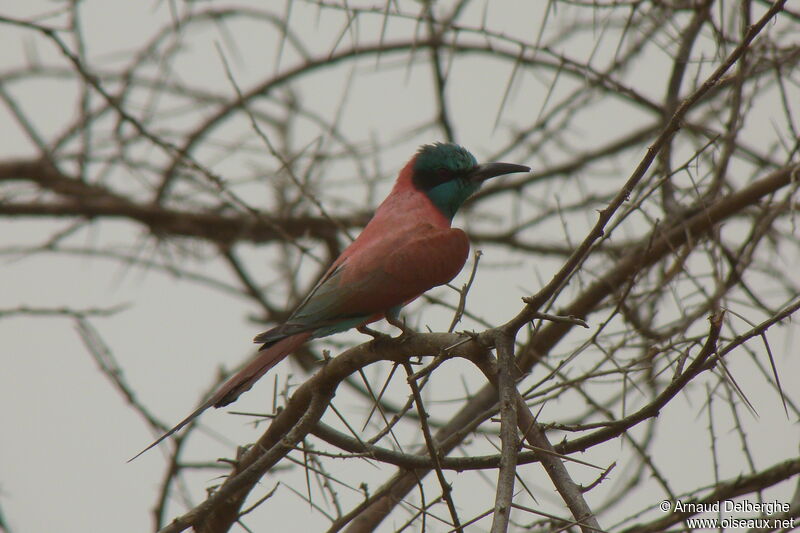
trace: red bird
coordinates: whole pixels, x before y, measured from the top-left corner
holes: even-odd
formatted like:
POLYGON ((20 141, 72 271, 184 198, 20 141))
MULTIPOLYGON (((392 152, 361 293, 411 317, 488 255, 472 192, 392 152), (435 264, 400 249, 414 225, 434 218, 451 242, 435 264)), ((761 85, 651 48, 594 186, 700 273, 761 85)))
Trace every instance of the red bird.
POLYGON ((255 337, 254 341, 263 344, 256 356, 247 366, 230 378, 201 406, 138 455, 150 449, 183 427, 208 408, 228 405, 253 386, 267 371, 310 339, 318 338, 362 326, 385 317, 396 319, 401 307, 432 288, 449 282, 459 273, 466 261, 469 250, 468 238, 462 230, 451 227, 452 218, 466 199, 479 189, 484 180, 500 175, 529 171, 529 167, 506 163, 479 164, 470 152, 456 144, 423 145, 401 171, 393 188, 362 232, 342 253, 286 322, 255 337))

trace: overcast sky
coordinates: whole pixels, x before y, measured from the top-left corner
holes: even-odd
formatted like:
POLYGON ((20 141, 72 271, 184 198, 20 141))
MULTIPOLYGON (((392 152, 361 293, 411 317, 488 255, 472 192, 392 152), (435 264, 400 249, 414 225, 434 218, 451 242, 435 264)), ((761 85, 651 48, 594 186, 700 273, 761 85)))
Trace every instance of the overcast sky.
MULTIPOLYGON (((154 450, 129 465, 126 461, 153 439, 146 425, 98 370, 69 318, 23 317, 0 319, 0 397, 5 405, 0 412, 0 509, 12 532, 147 531, 152 527, 151 511, 164 470, 163 450, 154 450)), ((213 380, 220 365, 234 366, 252 352, 251 339, 262 326, 249 319, 258 311, 249 301, 153 270, 131 268, 99 258, 70 258, 43 253, 32 257, 3 257, 0 278, 0 308, 126 308, 112 317, 91 319, 144 403, 166 422, 175 422, 190 411, 213 380)), ((346 100, 342 129, 364 144, 374 137, 387 144, 433 107, 427 65, 409 65, 408 57, 388 56, 361 60, 355 70, 324 70, 297 88, 309 107, 329 115, 346 100)), ((513 74, 507 64, 478 56, 468 65, 455 68, 449 81, 453 95, 451 111, 460 142, 485 160, 512 135, 506 125, 533 121, 547 97, 547 86, 530 73, 520 77, 506 96, 505 89, 513 74)), ((178 66, 182 82, 224 95, 233 94, 219 50, 227 57, 238 85, 245 89, 268 73, 290 69, 300 58, 290 47, 278 56, 279 33, 263 32, 264 26, 238 22, 229 35, 213 24, 192 29, 178 66)), ((113 69, 171 20, 169 2, 83 1, 81 12, 86 51, 92 63, 113 69)), ((759 413, 757 419, 746 413, 759 468, 797 454, 800 434, 796 421, 787 421, 777 394, 747 369, 736 377, 759 413)), ((681 398, 661 414, 663 425, 675 430, 659 436, 654 451, 673 476, 677 493, 695 486, 695 471, 709 472, 707 455, 692 455, 698 443, 686 441, 707 425, 701 405, 681 398)), ((532 265, 529 279, 504 276, 503 266, 520 258, 490 254, 469 301, 485 317, 511 315, 521 297, 532 292, 553 273, 555 264, 532 265)), ((43 137, 50 139, 75 117, 78 94, 60 79, 54 78, 13 89, 43 137)), ((332 207, 360 204, 371 209, 386 193, 395 174, 419 144, 415 138, 384 151, 381 161, 366 161, 364 167, 381 179, 373 196, 348 188, 347 179, 337 175, 341 185, 326 195, 332 207)), ((220 411, 203 414, 202 423, 209 436, 192 443, 187 458, 201 460, 233 455, 236 444, 253 441, 254 432, 244 419, 220 411)), ((45 65, 67 65, 53 44, 33 32, 2 23, 0 31, 0 70, 6 72, 35 59, 45 65)), ((292 23, 314 55, 327 52, 346 26, 342 12, 294 2, 292 23)), ((279 504, 252 520, 262 531, 313 531, 328 523, 292 492, 281 491, 279 504)), ((521 2, 494 2, 486 12, 486 24, 498 32, 534 42, 542 20, 540 7, 521 2)), ((141 229, 122 222, 104 222, 101 228, 81 232, 71 243, 114 248, 147 241, 141 229)), ((51 220, 0 221, 0 246, 7 247, 46 241, 54 232, 51 220)), ((35 156, 35 148, 4 107, 0 105, 0 159, 35 156)), ((606 106, 575 129, 590 143, 604 136, 603 121, 619 129, 636 128, 641 117, 606 106)), ((788 389, 800 370, 790 326, 770 335, 772 349, 788 389)), ((655 54, 649 66, 640 66, 639 91, 660 98, 668 57, 655 54)), ((58 3, 34 1, 7 3, 0 10, 4 16, 26 19, 51 11, 58 3)), ((271 376, 237 403, 236 411, 263 411, 263 398, 272 396, 271 376)), ((234 282, 220 262, 188 259, 184 266, 193 272, 234 282)), ((220 472, 210 471, 189 476, 191 497, 197 503, 220 472)), ((722 456, 732 458, 719 468, 725 478, 742 470, 736 443, 720 444, 722 456)), ((444 331, 449 323, 448 313, 431 309, 415 325, 444 331)), ((382 18, 366 19, 356 28, 361 42, 378 41, 382 18)), ((236 173, 257 160, 246 156, 221 160, 215 171, 236 173)), ((752 138, 774 135, 770 115, 754 118, 752 138)), ((142 244, 144 257, 159 260, 181 249, 167 245, 160 249, 142 244)), ((416 28, 412 22, 392 21, 386 38, 406 36, 416 28)), ((600 464, 614 460, 619 449, 615 443, 593 453, 591 461, 600 464)), ((579 186, 552 185, 545 193, 567 202, 579 186)), ((479 27, 484 16, 484 2, 476 2, 462 19, 479 27)), ((526 160, 508 161, 533 166, 559 160, 560 154, 541 154, 526 160)), ((584 228, 552 226, 552 236, 582 238, 584 228)), ((596 43, 587 42, 569 49, 575 57, 588 57, 596 43)), ((454 363, 453 374, 475 383, 481 378, 454 363)), ((493 493, 487 483, 474 495, 480 508, 493 493)), ((248 126, 243 120, 218 133, 247 134, 248 126)), ((620 162, 622 175, 627 177, 641 153, 620 162)), ((793 489, 786 483, 769 496, 787 501, 793 489)), ((364 477, 374 487, 384 477, 365 466, 364 477)), ((299 369, 287 362, 274 372, 283 378, 299 369)), ((270 258, 262 257, 265 281, 274 271, 270 258)), ((614 41, 600 41, 598 56, 613 50, 614 41)), ((591 481, 595 474, 575 470, 579 482, 591 481)), ((646 505, 652 495, 643 493, 631 510, 646 505)), ((416 13, 416 3, 398 2, 406 13, 416 13)), ((359 400, 344 394, 337 402, 355 406, 359 400)), ((171 517, 186 509, 180 501, 170 507, 171 517)), ((553 500, 550 487, 541 491, 545 503, 553 500)), ((247 200, 258 206, 265 200, 254 195, 247 200)), ((537 464, 520 470, 534 476, 537 464)), ((589 208, 586 220, 591 220, 599 206, 589 208)), ((301 128, 297 138, 314 137, 301 128)), ((559 418, 545 409, 546 419, 559 418)), ((608 178, 609 188, 621 183, 608 178)), ((557 88, 568 91, 571 81, 557 88)), ((443 288, 437 294, 453 297, 443 288)))

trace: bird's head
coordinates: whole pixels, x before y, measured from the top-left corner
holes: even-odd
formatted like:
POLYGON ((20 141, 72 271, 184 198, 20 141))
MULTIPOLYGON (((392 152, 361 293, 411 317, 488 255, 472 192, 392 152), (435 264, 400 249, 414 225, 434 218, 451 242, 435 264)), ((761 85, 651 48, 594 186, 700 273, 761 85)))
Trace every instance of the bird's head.
POLYGON ((415 188, 425 193, 434 205, 451 220, 465 200, 477 191, 485 180, 505 174, 530 171, 529 167, 507 163, 495 163, 479 164, 474 156, 466 149, 458 145, 450 143, 437 143, 422 146, 417 153, 413 166, 412 183, 415 188))

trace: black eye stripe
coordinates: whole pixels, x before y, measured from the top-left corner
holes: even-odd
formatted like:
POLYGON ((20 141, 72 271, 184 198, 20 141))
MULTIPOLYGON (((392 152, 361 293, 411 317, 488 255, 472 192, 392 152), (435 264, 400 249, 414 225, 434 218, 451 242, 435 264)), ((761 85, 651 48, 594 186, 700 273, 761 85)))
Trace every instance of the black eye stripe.
POLYGON ((431 170, 419 170, 415 172, 413 179, 415 186, 421 190, 429 190, 441 184, 457 178, 459 173, 450 169, 443 167, 439 167, 431 170))

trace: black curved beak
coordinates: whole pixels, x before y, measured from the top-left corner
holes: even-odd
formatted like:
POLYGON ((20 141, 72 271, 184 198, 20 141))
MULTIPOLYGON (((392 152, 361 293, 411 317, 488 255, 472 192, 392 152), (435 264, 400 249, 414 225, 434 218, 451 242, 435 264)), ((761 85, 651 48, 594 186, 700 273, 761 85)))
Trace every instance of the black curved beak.
POLYGON ((530 168, 526 166, 508 163, 498 162, 493 162, 479 165, 470 171, 467 177, 468 180, 479 183, 494 177, 507 174, 514 173, 529 172, 530 168))

